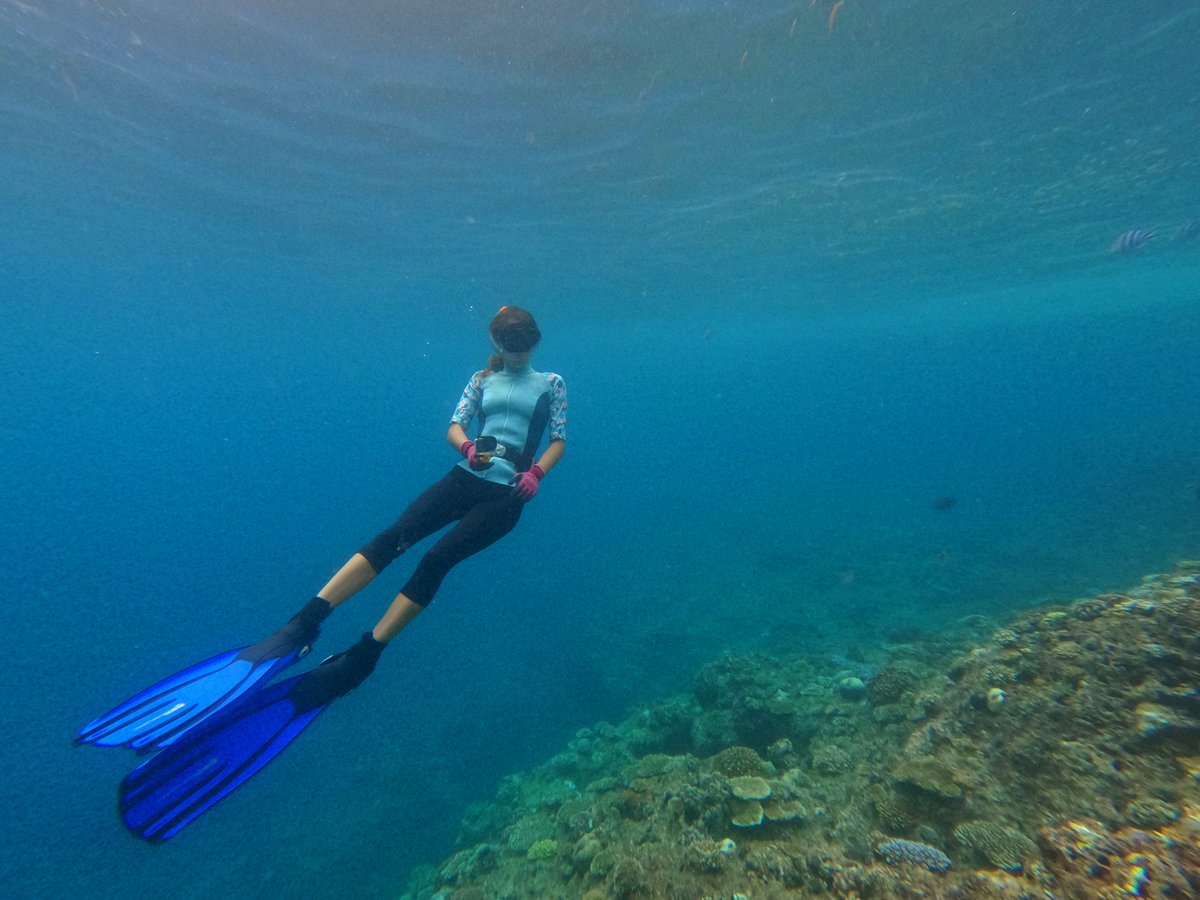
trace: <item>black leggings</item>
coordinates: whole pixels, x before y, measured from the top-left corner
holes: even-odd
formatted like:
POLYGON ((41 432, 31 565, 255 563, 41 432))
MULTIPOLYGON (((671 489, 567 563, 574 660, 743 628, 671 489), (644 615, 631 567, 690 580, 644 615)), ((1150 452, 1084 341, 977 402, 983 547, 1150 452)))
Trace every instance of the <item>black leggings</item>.
POLYGON ((446 476, 419 495, 392 525, 359 551, 368 561, 377 574, 412 545, 456 520, 458 524, 437 541, 421 560, 401 592, 417 604, 425 607, 432 600, 446 575, 454 565, 494 543, 513 529, 520 517, 524 504, 514 493, 512 487, 487 481, 455 466, 446 476))

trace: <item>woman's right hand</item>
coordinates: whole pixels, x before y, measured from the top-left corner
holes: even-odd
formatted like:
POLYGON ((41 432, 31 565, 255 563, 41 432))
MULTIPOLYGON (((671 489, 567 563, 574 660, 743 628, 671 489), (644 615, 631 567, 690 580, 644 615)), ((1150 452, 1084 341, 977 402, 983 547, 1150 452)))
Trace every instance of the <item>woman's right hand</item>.
POLYGON ((469 439, 460 446, 460 452, 466 460, 470 468, 475 471, 482 471, 489 468, 494 464, 489 461, 490 454, 476 454, 474 442, 469 439))

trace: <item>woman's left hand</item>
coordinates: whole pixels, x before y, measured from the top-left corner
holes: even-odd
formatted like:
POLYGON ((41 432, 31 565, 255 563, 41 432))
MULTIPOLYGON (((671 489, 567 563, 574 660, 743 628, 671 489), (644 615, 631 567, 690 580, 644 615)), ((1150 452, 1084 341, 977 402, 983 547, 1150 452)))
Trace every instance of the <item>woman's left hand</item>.
POLYGON ((522 501, 527 502, 535 498, 541 480, 546 474, 536 463, 528 470, 517 474, 512 481, 515 493, 522 501))

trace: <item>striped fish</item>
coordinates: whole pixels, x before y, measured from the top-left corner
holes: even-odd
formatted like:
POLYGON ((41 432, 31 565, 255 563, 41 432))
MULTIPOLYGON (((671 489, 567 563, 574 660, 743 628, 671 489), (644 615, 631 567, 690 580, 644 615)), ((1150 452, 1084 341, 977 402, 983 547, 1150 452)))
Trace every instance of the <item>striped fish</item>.
POLYGON ((1175 234, 1176 241, 1185 241, 1200 237, 1200 221, 1192 221, 1179 227, 1175 234))
POLYGON ((1132 252, 1144 246, 1157 235, 1157 227, 1149 228, 1136 228, 1128 230, 1117 237, 1110 247, 1110 252, 1114 254, 1122 254, 1132 252))

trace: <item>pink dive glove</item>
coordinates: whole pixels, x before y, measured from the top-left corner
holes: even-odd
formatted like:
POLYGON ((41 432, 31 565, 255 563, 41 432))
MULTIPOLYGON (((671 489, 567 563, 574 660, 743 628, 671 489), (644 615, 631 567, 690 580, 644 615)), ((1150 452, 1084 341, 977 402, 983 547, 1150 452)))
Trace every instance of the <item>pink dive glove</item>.
POLYGON ((467 461, 470 468, 475 471, 482 471, 494 465, 489 461, 482 459, 476 454, 474 442, 468 439, 461 445, 460 450, 461 454, 467 461))
POLYGON ((527 502, 534 498, 538 490, 540 481, 545 477, 545 471, 539 466, 535 464, 527 471, 518 473, 513 480, 514 492, 522 501, 527 502))

